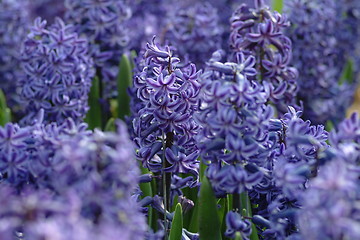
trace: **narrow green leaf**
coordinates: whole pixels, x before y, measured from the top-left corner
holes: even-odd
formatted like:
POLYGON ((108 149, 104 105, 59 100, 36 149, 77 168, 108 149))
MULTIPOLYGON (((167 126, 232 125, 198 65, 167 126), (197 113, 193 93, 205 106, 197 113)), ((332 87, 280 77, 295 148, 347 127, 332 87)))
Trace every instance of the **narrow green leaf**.
POLYGON ((11 111, 7 106, 6 99, 5 95, 1 89, 0 90, 0 126, 4 126, 6 123, 11 122, 11 111))
POLYGON ((110 118, 106 124, 104 130, 104 131, 109 132, 114 132, 116 131, 115 120, 114 118, 110 118))
POLYGON ((227 198, 223 198, 219 199, 217 204, 221 206, 220 207, 218 210, 219 219, 220 223, 220 227, 223 223, 224 217, 226 215, 227 205, 226 207, 227 203, 227 198))
POLYGON ((127 56, 123 54, 121 61, 120 60, 118 79, 117 83, 118 89, 118 118, 124 120, 126 115, 130 115, 130 98, 127 92, 128 87, 130 87, 132 83, 132 69, 131 64, 127 56))
POLYGON ((0 90, 0 110, 3 110, 7 108, 6 99, 5 95, 1 89, 0 90))
POLYGON ((334 125, 332 121, 331 120, 327 120, 325 124, 325 128, 329 133, 334 127, 334 125))
POLYGON ((349 60, 345 63, 341 76, 341 77, 339 81, 339 85, 341 85, 345 83, 345 82, 350 83, 351 83, 355 80, 354 77, 354 64, 352 60, 351 59, 347 59, 349 60))
POLYGON ((174 217, 172 221, 172 223, 170 231, 169 240, 181 240, 182 236, 183 222, 182 212, 182 208, 180 203, 178 203, 175 210, 174 217))
POLYGON ((235 240, 242 240, 242 239, 241 235, 238 231, 235 236, 235 240))
POLYGON ((101 106, 99 101, 100 97, 100 93, 99 78, 95 77, 92 82, 92 84, 88 100, 88 104, 90 108, 86 116, 85 120, 88 124, 90 129, 100 128, 101 130, 102 124, 102 117, 101 106))
MULTIPOLYGON (((199 198, 197 193, 195 200, 194 198, 194 203, 195 205, 193 211, 188 229, 189 231, 194 232, 199 232, 199 198)), ((200 172, 199 170, 200 183, 203 178, 205 174, 205 171, 207 166, 203 163, 201 159, 200 158, 198 159, 200 162, 200 172)))
POLYGON ((200 180, 201 181, 205 175, 205 171, 207 167, 207 165, 205 165, 202 161, 202 159, 198 159, 200 162, 200 170, 199 174, 200 180))
MULTIPOLYGON (((252 212, 251 203, 247 192, 244 193, 243 192, 241 196, 242 198, 243 203, 244 201, 246 212, 244 213, 248 216, 246 217, 252 217, 252 212)), ((251 224, 252 231, 250 236, 250 240, 259 240, 258 233, 256 227, 254 223, 251 224)))
MULTIPOLYGON (((139 184, 140 190, 141 190, 143 194, 142 197, 144 197, 148 196, 153 197, 153 194, 151 182, 147 182, 149 183, 141 183, 139 184)), ((153 225, 153 209, 151 206, 148 211, 148 225, 151 226, 153 225)), ((144 166, 140 166, 141 173, 144 174, 148 174, 150 173, 148 169, 143 167, 144 166)))
POLYGON ((233 205, 230 205, 230 197, 228 197, 233 195, 231 194, 227 194, 226 198, 225 199, 225 212, 223 216, 223 218, 221 222, 221 231, 223 239, 229 239, 225 236, 226 228, 227 230, 226 221, 226 216, 229 211, 231 211, 231 206, 233 205))
POLYGON ((196 200, 192 215, 188 229, 191 232, 198 232, 199 230, 199 199, 196 200))
POLYGON ((283 9, 283 0, 273 0, 272 5, 273 9, 278 12, 281 13, 283 9))
POLYGON ((215 195, 213 191, 210 182, 205 175, 201 183, 199 201, 199 232, 201 240, 218 240, 222 239, 221 234, 221 227, 217 210, 217 203, 215 195))

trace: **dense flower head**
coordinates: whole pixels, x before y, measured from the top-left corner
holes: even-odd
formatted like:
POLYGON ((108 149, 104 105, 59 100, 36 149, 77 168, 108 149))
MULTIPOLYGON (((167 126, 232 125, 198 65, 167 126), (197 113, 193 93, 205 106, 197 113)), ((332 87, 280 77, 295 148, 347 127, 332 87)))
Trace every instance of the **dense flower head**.
POLYGON ((21 66, 23 73, 20 79, 19 84, 21 91, 21 99, 26 105, 26 115, 22 123, 30 123, 41 108, 45 110, 45 121, 50 122, 61 122, 66 118, 71 117, 77 121, 83 119, 88 109, 87 100, 91 84, 91 80, 94 75, 92 60, 88 54, 88 46, 86 40, 77 36, 71 25, 67 25, 58 17, 54 24, 48 27, 46 25, 46 21, 37 18, 30 30, 23 44, 21 55, 21 66))
POLYGON ((27 8, 27 1, 22 1, 22 2, 10 0, 5 0, 0 2, 0 80, 0 87, 6 94, 9 105, 16 114, 22 109, 19 103, 19 98, 16 84, 20 69, 19 68, 19 57, 20 57, 18 49, 26 35, 29 24, 30 14, 27 8))
MULTIPOLYGON (((345 10, 351 6, 351 1, 319 0, 320 1, 298 0, 293 0, 288 2, 286 11, 292 24, 291 28, 288 28, 287 33, 292 41, 294 46, 293 51, 293 63, 301 72, 298 82, 299 92, 299 98, 304 102, 304 117, 311 120, 315 123, 320 123, 324 124, 327 120, 337 123, 344 118, 347 107, 351 104, 355 88, 354 83, 355 79, 347 79, 344 83, 340 84, 340 79, 347 63, 357 51, 352 43, 347 43, 350 34, 351 42, 358 42, 359 35, 350 24, 346 24, 346 20, 356 21, 357 17, 352 15, 351 10, 345 10)), ((356 7, 352 10, 356 11, 356 7)))
POLYGON ((276 143, 264 166, 267 173, 261 182, 255 186, 253 191, 250 192, 251 199, 259 205, 255 210, 256 213, 269 220, 270 227, 262 233, 263 236, 274 237, 281 239, 296 232, 294 215, 301 205, 298 200, 306 189, 308 181, 317 173, 321 155, 330 149, 326 142, 328 138, 328 134, 322 125, 311 125, 309 120, 305 121, 300 118, 303 112, 297 111, 292 107, 289 107, 287 113, 280 119, 273 119, 271 129, 276 132, 276 143))
POLYGON ((64 2, 66 7, 65 18, 66 20, 75 26, 76 32, 80 35, 85 35, 90 43, 90 53, 94 60, 97 69, 97 73, 103 83, 103 91, 101 94, 106 98, 110 98, 117 95, 116 86, 116 78, 118 74, 118 67, 121 56, 129 43, 128 29, 125 26, 125 22, 131 17, 131 10, 126 1, 120 0, 101 1, 91 0, 68 0, 64 2))
POLYGON ((275 105, 280 113, 285 113, 287 105, 291 104, 294 105, 297 91, 296 82, 298 75, 297 69, 290 66, 292 54, 292 44, 290 40, 284 33, 285 29, 289 26, 289 22, 286 16, 275 11, 271 11, 262 1, 255 1, 256 5, 252 8, 243 3, 233 14, 230 20, 231 25, 230 44, 230 49, 235 57, 237 52, 242 52, 246 55, 255 55, 256 63, 255 67, 258 72, 258 76, 253 77, 261 82, 269 83, 270 99, 275 105))
POLYGON ((183 57, 188 57, 190 61, 195 62, 198 66, 202 66, 209 58, 213 52, 221 47, 221 38, 222 30, 219 25, 218 13, 216 9, 208 3, 197 3, 193 5, 185 7, 176 7, 169 11, 167 19, 168 19, 166 39, 170 44, 176 47, 177 53, 183 57))
POLYGON ((30 10, 32 19, 39 17, 46 20, 49 23, 53 23, 56 17, 58 17, 63 18, 64 16, 65 8, 64 1, 52 0, 31 0, 29 6, 30 10))
POLYGON ((152 43, 148 43, 146 51, 144 55, 147 64, 139 75, 134 77, 134 85, 137 89, 137 97, 143 102, 144 106, 137 114, 138 117, 134 119, 133 123, 134 131, 136 136, 135 140, 139 148, 138 157, 142 160, 143 165, 154 171, 158 171, 162 168, 162 164, 157 154, 160 150, 165 155, 170 167, 163 170, 178 173, 197 172, 197 152, 195 144, 194 137, 199 128, 194 121, 192 115, 197 109, 198 98, 200 87, 198 80, 198 73, 194 64, 188 64, 181 66, 178 58, 174 57, 169 45, 164 48, 156 45, 153 38, 152 43), (163 141, 166 141, 168 148, 161 150, 163 147, 163 141))
POLYGON ((202 76, 202 90, 200 110, 197 116, 197 120, 203 127, 197 138, 198 143, 201 150, 202 158, 205 163, 210 163, 207 173, 209 178, 216 190, 217 194, 226 193, 239 193, 250 188, 261 180, 262 172, 255 167, 253 171, 246 169, 247 165, 251 166, 254 164, 258 166, 262 166, 270 149, 273 144, 268 132, 269 121, 273 114, 273 109, 265 104, 267 100, 268 94, 262 85, 249 79, 258 73, 254 70, 255 60, 253 56, 245 56, 242 52, 237 53, 236 62, 221 62, 221 52, 215 52, 213 57, 209 62, 206 70, 202 76))
POLYGON ((298 214, 298 221, 301 237, 308 239, 356 239, 360 234, 359 214, 359 175, 358 171, 354 172, 348 164, 342 159, 335 159, 321 168, 317 177, 310 181, 308 190, 304 194, 302 198, 302 208, 298 214))
MULTIPOLYGON (((201 127, 195 120, 193 116, 198 109, 200 89, 199 76, 200 72, 196 70, 195 64, 189 63, 182 63, 178 57, 174 56, 174 51, 169 45, 161 46, 155 43, 155 36, 151 42, 147 44, 143 58, 138 60, 142 69, 138 69, 134 77, 132 93, 136 95, 136 107, 133 107, 132 124, 132 135, 137 148, 136 153, 137 159, 141 161, 143 166, 148 169, 156 175, 162 174, 162 178, 166 175, 166 179, 168 186, 168 206, 172 205, 175 195, 183 195, 182 189, 188 187, 192 188, 198 185, 199 177, 199 151, 197 147, 195 137, 201 127)), ((153 207, 164 214, 166 210, 160 204, 161 200, 155 201, 159 203, 153 207)))
MULTIPOLYGON (((348 59, 352 61, 355 66, 359 64, 360 58, 360 47, 358 43, 360 39, 360 30, 359 26, 360 18, 360 2, 355 0, 341 0, 336 2, 337 20, 338 18, 337 27, 338 30, 336 37, 337 37, 340 50, 339 49, 340 54, 339 54, 338 58, 342 59, 344 56, 348 59)), ((355 74, 359 74, 359 70, 355 67, 351 70, 353 70, 355 74)), ((358 82, 357 76, 356 79, 349 79, 350 81, 354 81, 358 82)))
MULTIPOLYGON (((139 239, 143 239, 146 224, 140 209, 132 195, 138 182, 139 172, 133 151, 133 146, 129 139, 124 123, 118 123, 118 133, 105 133, 98 130, 94 132, 88 131, 86 124, 77 124, 71 119, 67 119, 61 126, 55 123, 43 124, 39 118, 38 123, 31 126, 22 128, 15 124, 8 123, 4 128, 0 128, 0 174, 1 178, 0 191, 8 191, 10 194, 0 194, 8 199, 1 202, 7 206, 0 212, 0 220, 6 219, 13 224, 6 231, 21 231, 25 237, 35 236, 33 239, 43 239, 39 236, 50 234, 51 228, 56 235, 64 227, 74 224, 79 224, 77 229, 70 230, 78 233, 99 235, 99 239, 107 239, 122 236, 126 239, 133 239, 129 236, 135 236, 139 239), (42 230, 40 226, 47 226, 42 230)), ((72 238, 59 238, 63 239, 74 239, 72 238)))
MULTIPOLYGON (((139 57, 142 55, 141 52, 145 47, 147 42, 155 35, 161 35, 164 28, 166 28, 166 19, 167 13, 173 6, 171 0, 138 0, 136 1, 128 1, 132 11, 132 15, 130 19, 125 23, 126 27, 127 27, 133 30, 128 33, 131 40, 129 44, 129 48, 137 51, 139 57)), ((176 2, 176 5, 182 4, 180 2, 176 2)))

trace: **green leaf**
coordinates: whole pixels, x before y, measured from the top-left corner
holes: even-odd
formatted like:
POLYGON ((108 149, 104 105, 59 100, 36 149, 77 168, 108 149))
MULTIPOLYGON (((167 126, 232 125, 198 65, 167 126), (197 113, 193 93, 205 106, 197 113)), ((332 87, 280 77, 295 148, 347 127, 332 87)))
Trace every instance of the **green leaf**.
POLYGON ((183 222, 182 212, 182 208, 180 203, 178 203, 175 210, 174 217, 172 221, 172 223, 170 231, 169 240, 181 240, 182 236, 183 222))
POLYGON ((0 90, 0 110, 3 110, 7 108, 6 99, 5 95, 1 89, 0 90))
POLYGON ((353 65, 354 65, 353 61, 351 59, 347 59, 349 60, 345 63, 341 76, 341 77, 339 81, 339 85, 341 85, 345 83, 345 82, 350 83, 351 83, 355 80, 354 77, 354 69, 353 65))
POLYGON ((196 200, 192 215, 189 226, 188 230, 192 232, 198 232, 199 230, 199 199, 197 199, 197 202, 196 200))
POLYGON ((238 232, 236 232, 235 239, 236 240, 242 240, 241 234, 238 232))
POLYGON ((92 82, 92 85, 90 91, 88 102, 88 104, 90 108, 86 116, 85 120, 88 124, 90 129, 94 129, 97 128, 101 129, 102 125, 102 114, 100 102, 99 103, 100 97, 100 87, 99 78, 95 77, 92 82))
POLYGON ((326 131, 330 132, 333 128, 334 130, 334 125, 332 121, 331 120, 327 120, 325 124, 325 127, 326 131))
POLYGON ((7 106, 6 99, 5 95, 1 89, 0 90, 0 126, 4 126, 6 123, 11 122, 11 111, 7 106))
POLYGON ((130 115, 130 97, 127 92, 128 87, 130 87, 132 83, 132 69, 131 64, 127 56, 123 54, 121 61, 120 60, 118 79, 117 83, 118 91, 118 118, 125 120, 125 116, 130 115))
POLYGON ((104 131, 109 132, 114 132, 116 131, 115 120, 114 118, 110 118, 106 124, 104 130, 104 131))
POLYGON ((218 212, 220 224, 221 226, 223 223, 224 218, 225 220, 224 216, 226 215, 227 205, 227 198, 222 198, 218 200, 217 204, 220 205, 220 209, 219 207, 218 212))
POLYGON ((272 4, 273 10, 277 11, 277 12, 281 13, 283 9, 283 0, 273 0, 272 4))
POLYGON ((205 175, 201 183, 199 201, 199 229, 200 239, 205 240, 218 240, 222 239, 221 234, 221 227, 218 214, 217 207, 217 201, 215 195, 213 191, 210 182, 205 175))

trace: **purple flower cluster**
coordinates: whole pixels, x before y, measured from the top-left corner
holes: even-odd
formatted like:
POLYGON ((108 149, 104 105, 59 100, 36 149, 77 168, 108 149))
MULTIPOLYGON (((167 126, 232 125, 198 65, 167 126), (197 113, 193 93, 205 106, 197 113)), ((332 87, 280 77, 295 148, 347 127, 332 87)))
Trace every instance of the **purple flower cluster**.
MULTIPOLYGON (((163 36, 165 31, 163 31, 166 27, 166 19, 167 13, 172 7, 172 0, 139 0, 137 1, 129 1, 129 4, 132 10, 132 15, 130 19, 125 23, 126 27, 133 30, 128 33, 131 40, 129 44, 129 48, 136 50, 138 53, 145 48, 147 42, 149 42, 154 35, 163 36)), ((176 2, 177 6, 182 3, 176 2)))
POLYGON ((67 119, 65 123, 59 126, 55 123, 47 124, 41 124, 41 115, 34 126, 21 128, 11 123, 0 129, 0 172, 1 180, 0 189, 1 201, 4 207, 0 212, 0 222, 6 223, 0 230, 1 240, 13 239, 15 233, 30 239, 42 239, 46 236, 59 237, 55 239, 88 239, 96 236, 96 239, 144 239, 146 227, 144 216, 140 213, 140 209, 132 195, 139 178, 139 172, 133 153, 133 145, 129 140, 125 126, 118 122, 118 133, 104 133, 100 131, 91 132, 86 130, 86 124, 77 124, 71 119, 67 119))
POLYGON ((26 36, 30 13, 27 8, 27 1, 22 2, 10 0, 5 0, 0 2, 0 79, 1 77, 0 87, 6 94, 8 104, 14 112, 18 113, 21 109, 19 102, 19 98, 16 84, 20 69, 19 68, 19 60, 20 56, 18 50, 23 40, 26 36))
POLYGON ((360 198, 359 191, 359 170, 357 166, 355 170, 353 165, 349 165, 342 159, 335 159, 324 166, 320 168, 318 176, 309 182, 309 187, 302 197, 302 208, 298 214, 298 220, 301 236, 307 239, 356 239, 360 235, 359 212, 360 211, 358 203, 360 198))
POLYGON ((66 10, 65 15, 65 19, 69 22, 74 25, 78 34, 86 36, 90 44, 90 53, 94 60, 97 69, 97 73, 103 83, 102 85, 103 89, 102 95, 106 98, 114 97, 117 95, 116 78, 118 74, 118 67, 121 56, 129 43, 128 29, 125 26, 125 22, 131 17, 131 9, 124 0, 109 0, 105 1, 89 0, 67 0, 65 3, 66 10))
MULTIPOLYGON (((292 41, 294 46, 293 53, 294 64, 301 72, 298 82, 299 94, 299 99, 303 101, 304 105, 304 116, 308 119, 315 123, 324 123, 328 120, 336 123, 344 118, 346 110, 351 103, 354 92, 354 85, 347 82, 340 84, 340 78, 347 61, 346 57, 354 53, 354 44, 349 44, 347 39, 351 38, 351 41, 356 42, 359 37, 358 32, 351 29, 357 27, 358 22, 352 27, 342 22, 352 19, 357 19, 357 17, 352 15, 352 9, 345 13, 340 10, 349 7, 345 1, 325 0, 312 1, 306 0, 291 0, 287 6, 287 10, 292 26, 287 32, 292 41)), ((354 79, 346 79, 350 81, 354 81, 354 79)), ((354 11, 356 14, 356 7, 354 11)))
POLYGON ((39 17, 46 20, 47 22, 52 24, 54 21, 56 17, 64 18, 65 8, 64 1, 52 0, 33 0, 29 2, 29 7, 31 11, 31 15, 32 19, 39 17))
POLYGON ((199 66, 201 66, 210 58, 212 53, 221 47, 221 38, 222 30, 219 26, 219 22, 217 10, 208 3, 195 3, 197 4, 184 8, 180 6, 169 11, 167 19, 168 19, 166 40, 177 49, 178 54, 183 57, 187 57, 190 61, 195 63, 199 66))
POLYGON ((59 18, 56 19, 54 24, 48 27, 46 21, 37 18, 30 30, 23 44, 21 52, 21 66, 23 73, 19 80, 19 85, 21 93, 21 99, 26 105, 26 115, 22 121, 25 123, 31 122, 40 109, 45 109, 45 121, 52 122, 63 122, 66 118, 71 117, 77 121, 83 119, 88 109, 87 101, 92 79, 94 75, 93 62, 88 53, 88 44, 86 39, 80 38, 74 31, 71 25, 67 25, 59 18))
POLYGON ((198 175, 198 163, 197 158, 199 155, 194 137, 199 131, 200 126, 194 121, 193 114, 197 111, 198 103, 198 96, 200 91, 199 74, 194 64, 180 64, 180 59, 174 56, 169 46, 161 47, 155 43, 155 37, 152 42, 147 44, 146 51, 144 55, 145 61, 145 66, 142 72, 134 78, 134 85, 139 102, 142 106, 136 114, 133 123, 133 129, 138 150, 137 155, 138 159, 142 161, 143 166, 154 172, 168 172, 173 174, 188 173, 192 174, 195 178, 186 178, 186 181, 180 181, 179 188, 183 186, 189 185, 193 186, 197 181, 198 175))
POLYGON ((218 195, 229 193, 240 193, 251 188, 261 181, 263 174, 255 165, 262 166, 270 150, 272 144, 268 132, 268 128, 270 119, 273 115, 273 109, 265 104, 268 98, 268 94, 263 87, 259 83, 248 80, 257 74, 255 68, 255 58, 251 55, 246 57, 242 52, 236 53, 236 62, 220 62, 221 58, 221 52, 216 52, 208 64, 208 68, 202 76, 202 91, 200 112, 197 117, 198 121, 203 127, 197 138, 204 163, 210 163, 207 171, 207 175, 210 180, 213 187, 218 195))
POLYGON ((306 188, 306 184, 311 177, 316 174, 320 159, 322 153, 328 150, 328 146, 326 142, 328 134, 321 125, 315 126, 310 124, 310 121, 305 121, 300 118, 302 112, 297 112, 294 108, 289 107, 288 113, 284 114, 282 119, 271 119, 270 128, 276 137, 276 144, 269 155, 264 166, 266 174, 260 183, 254 187, 254 190, 250 192, 250 196, 253 202, 259 205, 254 212, 268 220, 267 230, 262 233, 264 237, 280 239, 284 239, 288 236, 296 232, 294 214, 300 206, 298 201, 301 194, 306 188))
POLYGON ((342 238, 349 239, 354 239, 358 237, 360 233, 359 228, 359 208, 358 203, 360 199, 359 190, 359 158, 360 154, 359 147, 359 138, 360 120, 357 114, 353 114, 350 118, 345 120, 339 124, 338 130, 331 131, 329 139, 333 149, 330 149, 333 153, 324 166, 321 166, 316 177, 310 181, 309 187, 301 197, 302 208, 299 212, 297 221, 299 225, 301 237, 309 239, 338 239, 342 238))
POLYGON ((275 105, 277 109, 280 113, 286 113, 288 105, 294 105, 297 92, 297 88, 296 81, 298 73, 296 69, 290 66, 292 54, 292 44, 289 38, 284 35, 284 31, 289 25, 287 18, 277 12, 273 12, 260 1, 255 1, 255 8, 251 8, 243 3, 233 14, 230 20, 231 24, 230 44, 230 48, 233 53, 234 58, 238 52, 243 52, 246 56, 251 55, 255 56, 256 60, 256 67, 259 76, 254 76, 250 79, 256 79, 261 82, 266 82, 270 89, 270 99, 275 105))

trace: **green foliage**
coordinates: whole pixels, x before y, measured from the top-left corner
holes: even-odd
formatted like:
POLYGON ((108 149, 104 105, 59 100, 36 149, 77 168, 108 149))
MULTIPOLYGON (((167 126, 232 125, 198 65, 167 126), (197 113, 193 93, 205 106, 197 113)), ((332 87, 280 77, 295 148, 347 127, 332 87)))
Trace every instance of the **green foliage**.
POLYGON ((0 126, 4 126, 6 123, 11 122, 11 112, 9 108, 7 107, 6 100, 5 96, 2 90, 0 88, 0 126))
POLYGON ((354 72, 354 64, 352 60, 350 58, 345 64, 342 72, 341 77, 339 81, 339 85, 341 85, 345 83, 345 82, 350 83, 354 82, 355 81, 354 72))
POLYGON ((201 185, 200 189, 199 204, 199 232, 201 240, 218 240, 222 239, 221 232, 221 227, 217 207, 217 201, 214 193, 210 183, 206 176, 204 176, 201 185))
POLYGON ((131 63, 127 56, 123 54, 121 61, 120 60, 118 79, 117 83, 118 89, 118 99, 117 97, 118 103, 118 118, 124 120, 126 116, 130 114, 130 97, 127 92, 128 87, 130 87, 132 83, 132 68, 131 63))
POLYGON ((99 78, 96 76, 93 80, 89 95, 88 104, 90 108, 86 116, 85 121, 87 123, 88 123, 90 129, 100 128, 101 130, 102 124, 102 114, 100 102, 100 85, 99 78))
POLYGON ((172 223, 170 231, 169 240, 181 240, 182 235, 183 223, 182 208, 180 203, 178 203, 175 210, 174 217, 172 221, 172 223))
POLYGON ((282 12, 283 8, 283 0, 272 0, 272 6, 274 10, 280 13, 282 12))

